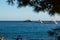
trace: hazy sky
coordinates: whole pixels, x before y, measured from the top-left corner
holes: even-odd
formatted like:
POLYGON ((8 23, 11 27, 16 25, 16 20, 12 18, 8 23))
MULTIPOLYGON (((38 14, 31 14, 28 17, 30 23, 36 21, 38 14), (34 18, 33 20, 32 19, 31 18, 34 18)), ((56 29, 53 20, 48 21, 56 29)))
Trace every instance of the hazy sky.
POLYGON ((17 5, 13 6, 8 5, 6 2, 6 0, 0 0, 0 20, 60 20, 60 16, 57 15, 57 14, 53 17, 49 16, 48 13, 49 12, 41 12, 37 13, 33 11, 33 7, 28 7, 30 6, 19 8, 17 8, 17 5))

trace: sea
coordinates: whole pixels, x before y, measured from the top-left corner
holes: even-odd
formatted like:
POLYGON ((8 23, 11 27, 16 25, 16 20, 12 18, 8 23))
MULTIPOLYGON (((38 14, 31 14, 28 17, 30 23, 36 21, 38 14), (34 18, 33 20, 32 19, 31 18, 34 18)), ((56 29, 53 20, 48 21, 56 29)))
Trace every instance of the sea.
POLYGON ((53 23, 49 23, 48 21, 44 21, 43 23, 37 22, 31 22, 17 21, 0 21, 0 40, 2 36, 3 37, 4 37, 5 40, 56 40, 56 37, 55 36, 51 36, 48 34, 48 30, 49 31, 55 28, 60 27, 60 21, 57 21, 57 24, 53 23))

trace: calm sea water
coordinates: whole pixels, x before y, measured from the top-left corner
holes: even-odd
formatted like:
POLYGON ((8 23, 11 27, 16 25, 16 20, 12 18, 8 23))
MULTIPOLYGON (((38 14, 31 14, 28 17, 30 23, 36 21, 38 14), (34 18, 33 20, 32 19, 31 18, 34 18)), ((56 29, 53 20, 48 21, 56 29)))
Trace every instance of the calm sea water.
MULTIPOLYGON (((31 22, 27 22, 15 21, 0 21, 0 36, 2 36, 8 39, 9 40, 16 40, 14 39, 18 36, 21 36, 23 40, 35 40, 39 40, 39 38, 46 38, 49 37, 51 39, 49 40, 54 40, 52 39, 48 36, 48 31, 54 28, 59 27, 60 27, 60 22, 57 23, 59 24, 46 24, 42 23, 44 24, 40 23, 31 22), (35 38, 36 39, 34 39, 34 38, 35 38)), ((48 40, 47 38, 46 40, 48 40)), ((46 39, 44 39, 44 40, 45 40, 46 39)))

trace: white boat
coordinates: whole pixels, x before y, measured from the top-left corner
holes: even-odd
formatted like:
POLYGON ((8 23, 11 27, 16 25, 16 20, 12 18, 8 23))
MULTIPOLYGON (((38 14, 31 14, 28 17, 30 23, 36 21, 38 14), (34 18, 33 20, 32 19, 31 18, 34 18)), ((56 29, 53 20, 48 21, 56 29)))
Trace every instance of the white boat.
POLYGON ((39 20, 38 21, 38 22, 43 23, 43 21, 39 20))

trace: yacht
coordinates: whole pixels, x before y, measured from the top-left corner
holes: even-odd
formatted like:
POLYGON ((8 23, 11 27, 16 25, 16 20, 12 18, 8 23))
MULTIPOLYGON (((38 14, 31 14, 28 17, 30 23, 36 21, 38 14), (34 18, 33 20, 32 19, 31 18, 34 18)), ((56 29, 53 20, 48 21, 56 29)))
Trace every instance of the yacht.
POLYGON ((42 24, 44 22, 40 20, 39 20, 42 24))

